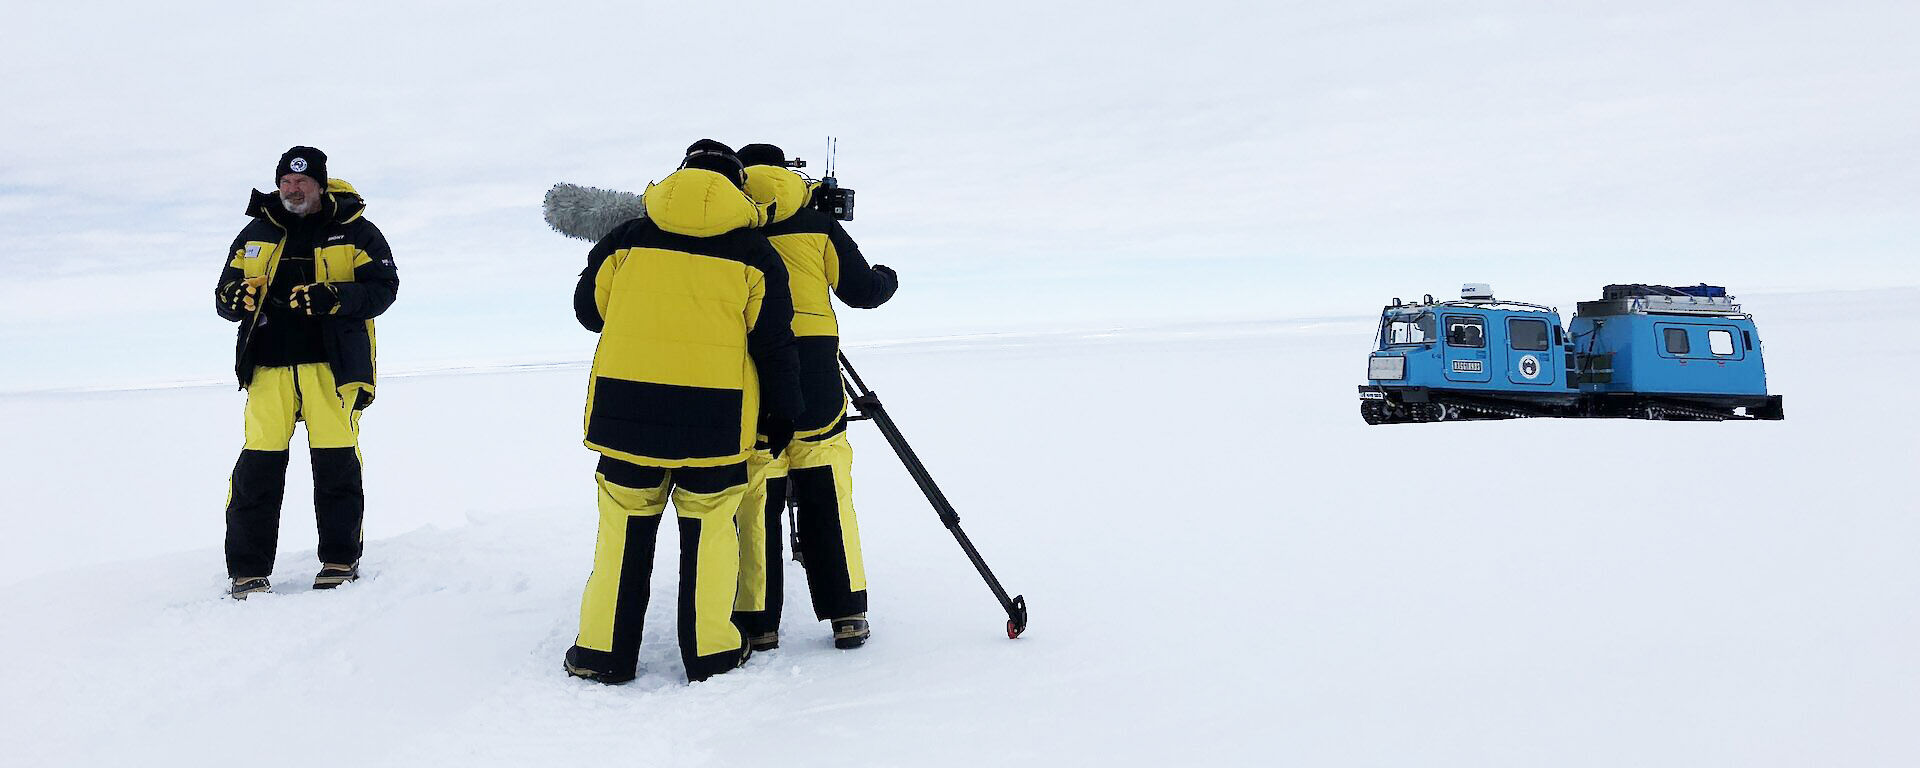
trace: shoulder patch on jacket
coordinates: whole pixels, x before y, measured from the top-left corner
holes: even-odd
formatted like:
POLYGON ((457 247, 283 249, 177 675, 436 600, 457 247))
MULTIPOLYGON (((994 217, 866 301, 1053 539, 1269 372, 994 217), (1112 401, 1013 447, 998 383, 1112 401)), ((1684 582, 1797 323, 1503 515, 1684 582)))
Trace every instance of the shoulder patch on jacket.
POLYGON ((259 258, 263 246, 256 244, 250 244, 245 247, 244 258, 250 259, 259 258))

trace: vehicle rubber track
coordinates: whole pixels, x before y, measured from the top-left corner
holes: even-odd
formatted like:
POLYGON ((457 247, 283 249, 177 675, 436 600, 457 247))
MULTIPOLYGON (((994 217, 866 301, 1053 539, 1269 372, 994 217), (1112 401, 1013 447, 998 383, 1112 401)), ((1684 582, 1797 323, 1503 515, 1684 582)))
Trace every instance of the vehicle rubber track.
POLYGON ((1754 417, 1723 410, 1708 409, 1681 403, 1666 401, 1648 401, 1640 404, 1633 409, 1628 417, 1649 420, 1683 420, 1706 421, 1746 420, 1758 420, 1754 417))
POLYGON ((1381 400, 1364 400, 1360 403, 1362 419, 1369 425, 1558 417, 1587 418, 1624 418, 1644 420, 1704 421, 1757 420, 1757 416, 1741 414, 1730 410, 1708 408, 1674 401, 1643 399, 1624 404, 1603 406, 1596 410, 1589 407, 1541 406, 1452 395, 1435 397, 1424 403, 1404 403, 1381 400))
POLYGON ((1362 400, 1361 415, 1368 424, 1419 423, 1530 418, 1564 415, 1556 412, 1532 409, 1523 404, 1457 397, 1438 397, 1423 403, 1390 403, 1379 400, 1362 400))

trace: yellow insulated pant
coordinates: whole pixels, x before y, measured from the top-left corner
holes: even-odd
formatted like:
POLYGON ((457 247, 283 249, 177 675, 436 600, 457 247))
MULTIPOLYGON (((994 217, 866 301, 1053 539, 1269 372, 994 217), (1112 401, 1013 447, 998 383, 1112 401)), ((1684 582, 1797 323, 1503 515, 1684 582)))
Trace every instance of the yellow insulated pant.
POLYGON ((778 459, 767 451, 756 451, 748 465, 750 485, 740 509, 740 587, 734 606, 736 623, 748 634, 756 635, 778 630, 782 606, 782 513, 789 495, 794 499, 798 554, 807 578, 816 620, 829 620, 867 611, 867 586, 852 495, 852 449, 843 430, 817 440, 795 439, 778 459))
POLYGON ((743 640, 730 619, 738 575, 738 542, 733 521, 747 488, 746 465, 660 469, 602 456, 597 469, 599 525, 593 570, 584 592, 577 641, 569 656, 581 666, 616 677, 630 676, 636 668, 648 600, 656 534, 670 496, 675 509, 680 535, 678 639, 688 679, 698 681, 733 668, 739 659, 743 640))
POLYGON ((245 442, 231 477, 226 514, 226 559, 230 578, 268 577, 273 569, 289 448, 296 423, 305 421, 312 468, 319 558, 322 563, 356 563, 361 557, 364 504, 360 455, 357 446, 359 411, 341 397, 329 366, 324 363, 275 367, 256 367, 247 389, 245 412, 245 442))

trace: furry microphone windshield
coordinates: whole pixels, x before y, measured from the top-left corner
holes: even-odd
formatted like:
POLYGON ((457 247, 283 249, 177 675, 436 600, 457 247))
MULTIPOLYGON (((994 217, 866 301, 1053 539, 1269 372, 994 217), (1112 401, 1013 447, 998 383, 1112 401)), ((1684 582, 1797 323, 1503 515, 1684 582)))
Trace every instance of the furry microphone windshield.
POLYGON ((645 216, 645 207, 640 194, 562 183, 553 186, 546 194, 543 208, 546 221, 556 231, 569 237, 597 242, 621 223, 645 216))

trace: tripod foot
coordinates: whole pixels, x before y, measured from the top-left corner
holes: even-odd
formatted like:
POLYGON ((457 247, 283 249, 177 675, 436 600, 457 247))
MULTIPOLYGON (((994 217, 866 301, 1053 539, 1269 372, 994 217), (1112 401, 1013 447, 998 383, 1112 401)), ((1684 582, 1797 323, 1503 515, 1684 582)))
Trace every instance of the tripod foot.
POLYGON ((1027 608, 1023 596, 1016 596, 1013 600, 1006 627, 1008 639, 1016 639, 1024 632, 1027 622, 1027 608))

